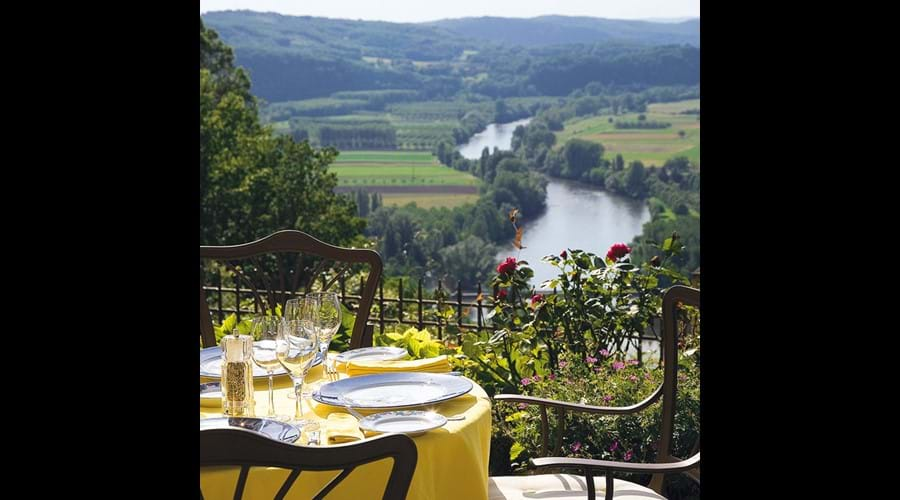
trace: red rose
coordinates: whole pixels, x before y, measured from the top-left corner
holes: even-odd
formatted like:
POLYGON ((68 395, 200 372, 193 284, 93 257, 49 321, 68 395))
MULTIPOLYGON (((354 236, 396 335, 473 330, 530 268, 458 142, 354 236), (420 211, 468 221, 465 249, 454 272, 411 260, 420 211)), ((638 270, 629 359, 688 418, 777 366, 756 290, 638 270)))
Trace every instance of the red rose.
POLYGON ((509 273, 515 270, 517 266, 516 259, 512 257, 508 257, 505 261, 498 265, 497 269, 496 269, 498 273, 503 274, 509 273))
POLYGON ((611 246, 608 251, 606 257, 613 261, 617 261, 623 257, 631 252, 631 248, 626 245, 622 243, 616 243, 611 246))
POLYGON ((542 301, 543 301, 544 297, 540 294, 534 294, 531 299, 531 305, 534 306, 538 303, 542 301))
POLYGON ((497 295, 497 299, 500 300, 502 300, 506 299, 507 295, 507 291, 504 289, 500 289, 497 295))
POLYGON ((567 257, 567 252, 564 250, 560 255, 561 258, 566 259, 567 257))

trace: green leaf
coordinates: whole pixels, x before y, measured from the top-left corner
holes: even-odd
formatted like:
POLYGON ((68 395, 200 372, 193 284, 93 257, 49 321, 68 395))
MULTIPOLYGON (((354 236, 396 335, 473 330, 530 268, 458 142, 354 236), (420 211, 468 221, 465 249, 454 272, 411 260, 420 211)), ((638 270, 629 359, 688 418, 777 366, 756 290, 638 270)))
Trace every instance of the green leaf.
POLYGON ((523 445, 517 441, 511 446, 509 454, 510 461, 514 460, 526 449, 523 445))
POLYGON ((507 422, 512 422, 528 416, 528 413, 525 411, 519 411, 514 413, 513 413, 506 417, 505 420, 507 422))

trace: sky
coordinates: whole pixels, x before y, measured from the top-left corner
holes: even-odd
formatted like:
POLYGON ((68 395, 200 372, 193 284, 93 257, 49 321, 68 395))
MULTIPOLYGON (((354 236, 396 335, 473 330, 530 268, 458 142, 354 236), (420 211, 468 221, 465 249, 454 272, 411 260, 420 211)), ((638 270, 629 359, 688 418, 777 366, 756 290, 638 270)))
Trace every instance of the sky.
POLYGON ((286 15, 304 15, 335 18, 390 21, 397 22, 419 22, 450 18, 490 16, 505 17, 532 17, 549 14, 598 17, 618 19, 679 18, 700 17, 700 0, 200 0, 200 13, 225 10, 250 10, 264 12, 275 12, 286 15))

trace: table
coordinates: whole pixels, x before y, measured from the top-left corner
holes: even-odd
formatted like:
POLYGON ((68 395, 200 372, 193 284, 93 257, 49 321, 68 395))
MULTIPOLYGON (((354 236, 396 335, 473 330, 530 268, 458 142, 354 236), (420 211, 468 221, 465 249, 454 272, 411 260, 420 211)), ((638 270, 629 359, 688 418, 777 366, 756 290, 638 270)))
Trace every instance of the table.
MULTIPOLYGON (((443 427, 412 438, 417 447, 418 456, 417 464, 408 495, 408 499, 427 500, 452 499, 487 499, 488 467, 491 429, 491 401, 483 389, 475 382, 471 392, 455 399, 426 408, 447 416, 463 414, 467 417, 460 421, 450 421, 443 427)), ((372 498, 381 498, 391 465, 389 458, 357 468, 325 498, 330 499, 366 500, 372 498)), ((232 498, 238 474, 238 467, 204 467, 200 474, 200 484, 204 499, 232 498)), ((244 499, 273 498, 288 474, 288 470, 269 468, 253 468, 248 476, 244 499)), ((288 493, 286 499, 308 499, 340 471, 303 471, 288 493)), ((294 400, 286 398, 293 390, 289 376, 276 376, 274 394, 276 413, 294 416, 294 400)), ((304 418, 318 422, 324 427, 328 414, 342 409, 318 403, 307 397, 303 403, 304 418)), ((256 417, 265 417, 268 405, 268 383, 266 379, 255 380, 256 417)), ((306 378, 307 385, 326 381, 323 365, 312 368, 306 378)), ((200 406, 200 418, 222 417, 220 406, 212 407, 200 406)), ((210 381, 201 377, 201 382, 210 381)), ((373 412, 361 411, 365 415, 373 412)))

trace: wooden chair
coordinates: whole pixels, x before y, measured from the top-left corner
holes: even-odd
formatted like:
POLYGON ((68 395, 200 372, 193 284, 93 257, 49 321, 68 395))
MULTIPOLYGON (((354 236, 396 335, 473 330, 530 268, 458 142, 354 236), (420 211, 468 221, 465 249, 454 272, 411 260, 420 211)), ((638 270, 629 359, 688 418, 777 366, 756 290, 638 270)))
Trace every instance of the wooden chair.
POLYGON ((587 498, 594 500, 598 489, 605 493, 605 500, 639 500, 662 499, 664 473, 684 472, 698 483, 700 462, 699 441, 691 458, 683 460, 671 455, 675 411, 677 375, 677 311, 680 304, 699 306, 700 290, 683 286, 673 286, 664 294, 662 306, 663 310, 662 352, 664 361, 664 380, 662 385, 643 401, 629 407, 604 407, 571 403, 521 395, 501 394, 495 396, 495 400, 508 402, 541 405, 542 455, 546 455, 548 443, 547 407, 556 408, 560 430, 555 448, 562 450, 562 433, 567 409, 574 412, 613 415, 629 414, 642 410, 662 397, 662 414, 661 433, 656 464, 649 464, 557 457, 536 458, 530 460, 530 465, 535 468, 577 469, 584 475, 558 474, 494 477, 489 479, 489 500, 506 500, 543 497, 587 498), (612 477, 612 472, 651 473, 652 477, 649 488, 612 477), (594 478, 604 476, 606 480, 598 487, 594 478))
POLYGON ((275 496, 276 500, 284 498, 302 471, 342 471, 311 498, 317 500, 324 498, 357 467, 389 457, 393 459, 392 468, 382 498, 386 500, 405 499, 408 492, 417 461, 417 449, 411 438, 402 434, 388 434, 354 443, 324 447, 306 447, 280 442, 246 429, 231 428, 227 429, 212 429, 200 431, 200 467, 221 466, 241 466, 234 494, 234 499, 242 499, 251 467, 274 467, 292 470, 275 496))
POLYGON ((321 284, 320 292, 329 290, 333 284, 340 283, 343 292, 345 274, 356 265, 368 264, 368 274, 364 287, 361 287, 355 322, 350 343, 350 349, 372 345, 374 328, 367 323, 383 267, 380 255, 372 250, 337 247, 323 242, 305 233, 294 230, 283 230, 253 242, 230 246, 200 246, 201 272, 200 299, 200 335, 204 348, 216 345, 207 291, 218 290, 219 309, 223 310, 222 295, 229 294, 237 303, 234 309, 240 309, 239 302, 249 294, 253 299, 254 308, 259 314, 266 310, 273 311, 278 304, 283 307, 286 300, 310 292, 317 281, 321 284), (210 261, 216 261, 222 264, 232 287, 223 286, 221 272, 216 286, 204 285, 214 273, 205 267, 210 261))

